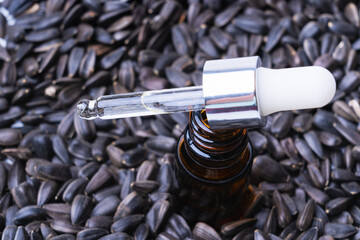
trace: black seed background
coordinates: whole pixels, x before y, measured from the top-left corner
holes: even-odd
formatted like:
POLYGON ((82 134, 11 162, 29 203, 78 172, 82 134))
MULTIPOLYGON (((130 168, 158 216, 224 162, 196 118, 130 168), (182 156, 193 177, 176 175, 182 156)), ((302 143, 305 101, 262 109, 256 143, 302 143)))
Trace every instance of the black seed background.
POLYGON ((164 0, 129 1, 125 0, 2 0, 0 5, 0 230, 3 239, 250 239, 360 239, 358 228, 360 224, 360 128, 359 17, 359 2, 346 0, 190 0, 186 1, 164 0), (324 67, 333 73, 337 83, 337 92, 331 103, 321 109, 277 113, 270 116, 265 128, 248 131, 255 153, 251 184, 258 195, 250 213, 244 219, 224 225, 218 232, 202 222, 191 226, 178 214, 177 185, 172 166, 176 142, 188 122, 188 114, 184 113, 113 120, 86 121, 78 118, 75 111, 79 99, 95 99, 103 95, 201 85, 201 73, 204 62, 211 59, 242 57, 260 55, 264 67, 281 68, 316 65, 324 67))

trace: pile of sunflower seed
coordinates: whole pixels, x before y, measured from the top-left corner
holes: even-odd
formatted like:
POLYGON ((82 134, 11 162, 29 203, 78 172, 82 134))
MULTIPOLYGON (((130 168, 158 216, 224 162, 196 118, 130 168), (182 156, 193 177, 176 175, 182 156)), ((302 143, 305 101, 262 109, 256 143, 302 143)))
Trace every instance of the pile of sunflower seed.
POLYGON ((322 239, 360 239, 360 123, 360 73, 359 2, 346 0, 138 0, 1 0, 0 6, 0 230, 3 239, 162 239, 271 239, 322 239), (178 213, 177 184, 173 168, 175 143, 188 122, 188 114, 177 114, 117 120, 102 120, 86 121, 78 118, 75 112, 76 102, 82 98, 95 99, 103 95, 197 85, 201 85, 201 71, 205 61, 212 59, 242 57, 260 55, 266 68, 279 68, 316 65, 329 69, 336 78, 338 89, 333 102, 321 109, 278 113, 269 117, 266 128, 248 131, 255 153, 251 184, 257 195, 247 214, 243 219, 228 223, 217 230, 202 222, 191 225, 178 213))

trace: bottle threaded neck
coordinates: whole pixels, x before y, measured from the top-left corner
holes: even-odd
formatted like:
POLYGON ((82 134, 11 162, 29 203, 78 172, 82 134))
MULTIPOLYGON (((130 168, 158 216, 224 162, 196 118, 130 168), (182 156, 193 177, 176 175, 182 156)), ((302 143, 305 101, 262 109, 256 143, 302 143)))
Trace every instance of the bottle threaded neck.
POLYGON ((212 130, 208 124, 205 111, 191 112, 190 117, 189 132, 190 136, 197 148, 202 149, 203 151, 213 155, 215 157, 218 155, 223 155, 232 152, 237 149, 240 150, 241 146, 245 147, 247 143, 246 133, 246 129, 226 130, 212 130))
POLYGON ((187 169, 192 172, 196 176, 201 177, 211 181, 222 181, 230 178, 240 172, 247 164, 250 153, 248 146, 248 139, 245 129, 229 130, 212 130, 208 125, 205 111, 190 112, 190 123, 184 133, 184 147, 191 160, 187 162, 188 166, 187 169))

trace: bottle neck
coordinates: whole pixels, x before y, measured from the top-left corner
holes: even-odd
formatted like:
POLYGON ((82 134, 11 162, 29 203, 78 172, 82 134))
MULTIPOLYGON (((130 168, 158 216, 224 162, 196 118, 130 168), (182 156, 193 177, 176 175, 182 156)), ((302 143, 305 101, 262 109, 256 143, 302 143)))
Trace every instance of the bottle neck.
POLYGON ((243 170, 249 161, 251 156, 251 152, 248 147, 248 138, 245 129, 229 130, 211 130, 208 124, 205 111, 190 112, 190 122, 184 133, 184 146, 187 153, 192 160, 188 164, 187 169, 193 174, 198 177, 204 178, 210 181, 222 181, 236 175, 243 170))

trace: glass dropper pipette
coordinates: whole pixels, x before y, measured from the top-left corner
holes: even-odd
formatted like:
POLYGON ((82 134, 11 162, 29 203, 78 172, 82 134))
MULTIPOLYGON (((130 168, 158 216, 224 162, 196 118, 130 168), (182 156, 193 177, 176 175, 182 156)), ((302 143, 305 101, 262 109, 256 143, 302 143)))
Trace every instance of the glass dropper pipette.
POLYGON ((160 114, 201 110, 205 108, 205 104, 204 100, 203 91, 201 86, 196 86, 194 87, 189 87, 161 90, 112 95, 108 95, 100 97, 96 100, 82 100, 78 102, 77 109, 78 114, 81 118, 90 119, 100 118, 103 119, 110 119, 130 117, 154 115, 160 114))
POLYGON ((103 96, 95 100, 81 100, 77 106, 77 112, 80 117, 86 119, 92 119, 96 118, 109 119, 160 114, 201 110, 205 109, 209 124, 212 129, 262 127, 265 123, 266 116, 272 113, 280 111, 314 108, 321 107, 329 103, 335 94, 336 86, 334 78, 327 69, 315 66, 273 70, 261 67, 261 61, 259 57, 246 57, 242 58, 214 60, 205 62, 203 73, 203 86, 188 87, 154 91, 103 96))

